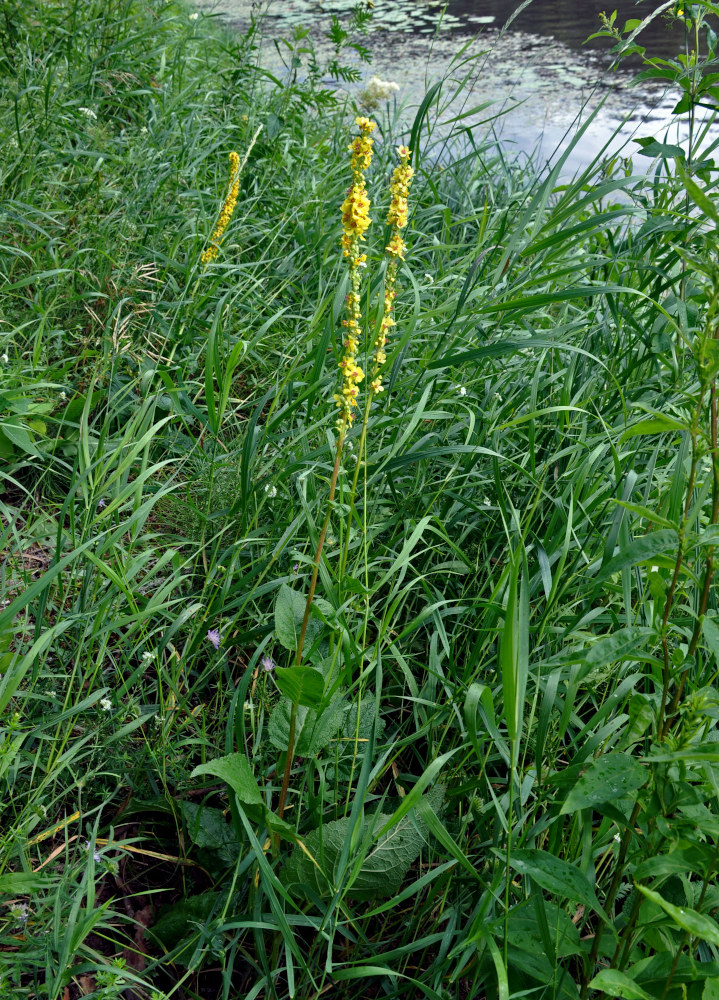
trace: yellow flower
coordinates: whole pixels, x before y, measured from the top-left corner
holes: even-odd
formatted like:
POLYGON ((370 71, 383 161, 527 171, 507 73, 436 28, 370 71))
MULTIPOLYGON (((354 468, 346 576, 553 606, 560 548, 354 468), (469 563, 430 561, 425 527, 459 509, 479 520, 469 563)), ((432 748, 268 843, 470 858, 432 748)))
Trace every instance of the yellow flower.
POLYGON ((386 361, 385 349, 391 329, 395 324, 393 316, 398 259, 404 259, 406 248, 400 232, 407 222, 407 200, 414 171, 409 165, 411 152, 407 146, 400 146, 397 151, 400 162, 394 170, 390 187, 390 204, 386 222, 392 226, 392 231, 390 241, 386 248, 389 258, 386 272, 383 311, 379 334, 374 344, 374 363, 373 378, 370 384, 371 390, 375 394, 383 390, 379 371, 386 361))
POLYGON ((341 207, 343 233, 341 243, 344 254, 349 260, 350 291, 346 299, 346 318, 343 322, 345 336, 343 341, 344 353, 338 365, 342 375, 342 384, 339 392, 333 396, 339 408, 338 427, 342 434, 352 424, 359 392, 358 385, 364 378, 364 373, 356 359, 361 328, 361 310, 360 299, 361 269, 366 265, 366 256, 360 252, 360 245, 371 222, 369 214, 370 201, 366 191, 364 173, 371 163, 373 141, 370 136, 376 124, 363 116, 355 120, 360 133, 348 146, 351 157, 350 164, 353 176, 353 182, 341 207))
POLYGON ((239 192, 240 159, 238 153, 233 151, 229 154, 230 168, 230 178, 229 189, 224 201, 218 220, 207 247, 203 252, 200 259, 201 265, 204 267, 218 257, 220 241, 229 223, 235 208, 239 192))

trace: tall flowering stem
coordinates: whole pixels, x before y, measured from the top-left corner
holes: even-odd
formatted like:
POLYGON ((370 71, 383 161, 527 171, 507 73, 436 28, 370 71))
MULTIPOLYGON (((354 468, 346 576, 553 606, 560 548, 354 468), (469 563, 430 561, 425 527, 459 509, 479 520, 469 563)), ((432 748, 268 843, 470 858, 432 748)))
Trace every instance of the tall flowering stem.
MULTIPOLYGON (((364 373, 356 358, 361 330, 361 304, 360 291, 362 270, 366 263, 366 255, 361 252, 361 244, 371 223, 369 215, 370 201, 366 191, 365 172, 371 163, 373 142, 371 135, 377 124, 363 116, 355 120, 360 133, 348 146, 353 180, 341 209, 343 229, 341 245, 349 264, 349 279, 350 289, 346 301, 346 319, 342 321, 345 333, 343 341, 343 355, 339 363, 342 379, 339 392, 334 395, 339 411, 337 423, 338 435, 325 517, 321 529, 315 554, 311 579, 295 659, 295 667, 301 666, 304 642, 317 580, 322 553, 332 509, 346 432, 353 422, 360 382, 364 379, 364 373)), ((294 755, 297 709, 297 703, 292 703, 287 754, 277 813, 281 819, 284 811, 294 755)))
POLYGON ((252 138, 241 162, 238 152, 230 151, 229 158, 230 167, 228 189, 216 224, 211 236, 207 247, 200 256, 200 263, 203 269, 218 257, 222 238, 228 226, 234 212, 239 195, 239 187, 240 177, 263 126, 259 125, 252 138))
POLYGON ((239 193, 240 158, 237 152, 233 151, 229 154, 230 168, 230 178, 228 191, 223 203, 216 225, 210 238, 209 244, 202 254, 200 260, 201 265, 205 267, 217 258, 221 240, 234 212, 239 193))
POLYGON ((392 228, 389 242, 386 248, 388 259, 385 277, 383 311, 379 332, 373 346, 373 361, 357 458, 350 497, 350 507, 344 549, 340 569, 340 576, 344 571, 348 555, 350 530, 354 507, 358 478, 364 452, 370 409, 374 396, 384 390, 381 373, 386 360, 385 348, 394 324, 394 304, 396 296, 396 282, 399 260, 405 260, 406 247, 400 231, 407 225, 409 191, 414 171, 410 164, 411 151, 406 145, 397 148, 399 163, 394 169, 390 186, 390 204, 386 221, 392 228))
POLYGON ((339 408, 338 428, 341 442, 347 430, 352 424, 358 396, 358 385, 364 378, 364 373, 356 359, 361 331, 361 310, 360 289, 362 268, 366 266, 366 255, 361 252, 361 243, 371 222, 369 215, 370 201, 366 191, 364 174, 371 162, 373 141, 370 135, 377 125, 366 117, 359 117, 355 120, 360 133, 348 147, 351 154, 351 165, 353 180, 341 209, 343 226, 342 247, 349 264, 349 278, 350 290, 346 299, 347 318, 342 322, 346 333, 343 341, 344 353, 338 365, 342 374, 342 386, 334 398, 339 408))

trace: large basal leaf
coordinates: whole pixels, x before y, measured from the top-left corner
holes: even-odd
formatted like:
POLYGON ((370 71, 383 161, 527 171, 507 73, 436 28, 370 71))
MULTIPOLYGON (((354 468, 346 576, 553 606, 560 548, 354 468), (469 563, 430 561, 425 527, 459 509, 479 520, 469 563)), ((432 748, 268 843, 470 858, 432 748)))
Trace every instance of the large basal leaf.
MULTIPOLYGON (((398 892, 409 870, 427 839, 427 832, 424 824, 410 813, 371 845, 347 893, 348 898, 360 900, 372 900, 390 897, 398 892)), ((313 831, 304 838, 305 852, 297 846, 281 873, 282 882, 292 891, 307 894, 308 890, 323 898, 329 898, 344 874, 336 869, 346 840, 351 834, 349 817, 325 823, 321 831, 313 831), (318 864, 316 866, 308 856, 308 852, 318 864)), ((366 819, 374 831, 380 830, 391 818, 390 814, 378 813, 366 819)), ((353 868, 350 854, 349 869, 353 868)))
MULTIPOLYGON (((337 739, 348 706, 340 696, 336 696, 331 703, 318 713, 300 705, 297 711, 295 730, 295 751, 298 756, 314 756, 327 747, 332 748, 337 739)), ((268 736, 270 741, 278 750, 283 751, 287 749, 289 739, 290 717, 290 704, 285 700, 276 705, 271 714, 268 726, 268 736)))
POLYGON ((173 949, 190 931, 194 929, 195 924, 204 924, 209 917, 220 896, 219 892, 209 892, 189 897, 175 904, 163 907, 160 912, 159 918, 149 930, 168 951, 173 949))
POLYGON ((571 813, 583 808, 594 807, 610 801, 615 805, 617 800, 629 796, 644 785, 649 777, 648 770, 627 754, 617 752, 606 755, 593 762, 580 777, 567 796, 560 811, 561 814, 571 813))
POLYGON ((522 875, 529 876, 540 886, 560 898, 564 898, 583 903, 595 911, 605 916, 596 896, 594 888, 585 875, 573 865, 544 851, 533 849, 522 849, 511 852, 510 865, 522 875))
POLYGON ((261 793, 246 757, 240 753, 234 753, 197 766, 193 771, 190 776, 212 775, 224 781, 232 788, 243 803, 251 805, 263 805, 263 799, 261 793))

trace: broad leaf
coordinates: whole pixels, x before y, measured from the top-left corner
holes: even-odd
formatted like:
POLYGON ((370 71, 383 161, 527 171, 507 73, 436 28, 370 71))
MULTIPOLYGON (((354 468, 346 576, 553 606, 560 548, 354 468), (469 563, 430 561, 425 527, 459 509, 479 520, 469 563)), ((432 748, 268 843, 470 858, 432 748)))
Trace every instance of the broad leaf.
POLYGON ((593 762, 580 777, 569 793, 560 810, 561 814, 571 813, 583 808, 594 807, 607 802, 615 803, 643 786, 649 778, 648 770, 627 754, 617 752, 603 756, 593 762))
POLYGON ((195 777, 203 775, 211 775, 219 778, 229 785, 243 803, 251 805, 262 805, 264 800, 246 757, 240 753, 235 753, 230 755, 207 762, 196 767, 189 777, 195 777))
POLYGON ((644 886, 637 884, 637 889, 647 898, 659 905, 682 929, 699 938, 715 946, 719 946, 719 924, 712 919, 688 907, 678 907, 664 899, 659 893, 644 886))
POLYGON ((604 916, 593 886, 582 872, 573 865, 544 851, 533 849, 522 849, 511 852, 510 865, 522 875, 530 876, 538 885, 561 898, 566 898, 583 903, 604 916))
POLYGON ((590 989, 600 990, 610 996, 627 1000, 654 1000, 651 996, 626 974, 615 969, 602 969, 589 984, 590 989))
POLYGON ((282 584, 277 596, 274 613, 275 631, 278 640, 288 651, 295 651, 298 645, 302 621, 304 616, 306 601, 304 596, 291 588, 286 584, 282 584))
POLYGON ((282 668, 278 667, 275 671, 275 677, 277 685, 282 693, 286 695, 293 703, 313 709, 318 709, 322 701, 324 690, 324 678, 320 672, 310 667, 300 667, 282 668))
MULTIPOLYGON (((410 813, 365 848, 367 852, 347 892, 349 899, 370 900, 390 897, 398 892, 409 870, 427 839, 427 830, 421 821, 410 813)), ((310 892, 327 899, 345 874, 336 868, 346 840, 352 836, 350 817, 323 824, 322 830, 311 831, 304 839, 304 851, 299 847, 295 848, 281 875, 283 883, 293 891, 310 892)), ((390 814, 377 813, 366 819, 374 835, 391 819, 390 814)), ((354 867, 350 856, 350 870, 354 867)))
POLYGON ((595 583, 600 583, 619 571, 651 559, 664 552, 676 550, 678 543, 678 537, 676 532, 670 529, 661 529, 635 539, 603 566, 595 578, 595 583))

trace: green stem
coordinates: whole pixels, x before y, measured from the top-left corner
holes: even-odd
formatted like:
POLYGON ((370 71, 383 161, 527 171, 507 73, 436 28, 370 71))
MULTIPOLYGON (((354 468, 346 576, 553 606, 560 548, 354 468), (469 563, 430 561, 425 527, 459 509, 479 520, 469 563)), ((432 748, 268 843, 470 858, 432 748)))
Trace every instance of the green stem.
MULTIPOLYGON (((346 429, 342 428, 337 441, 335 460, 330 485, 327 508, 315 553, 313 570, 295 659, 295 667, 299 667, 301 663, 306 632, 317 581, 322 552, 331 514, 339 471, 346 429)), ((279 818, 283 817, 294 755, 296 722, 298 703, 293 702, 291 710, 289 735, 286 760, 282 786, 277 811, 279 818)))

